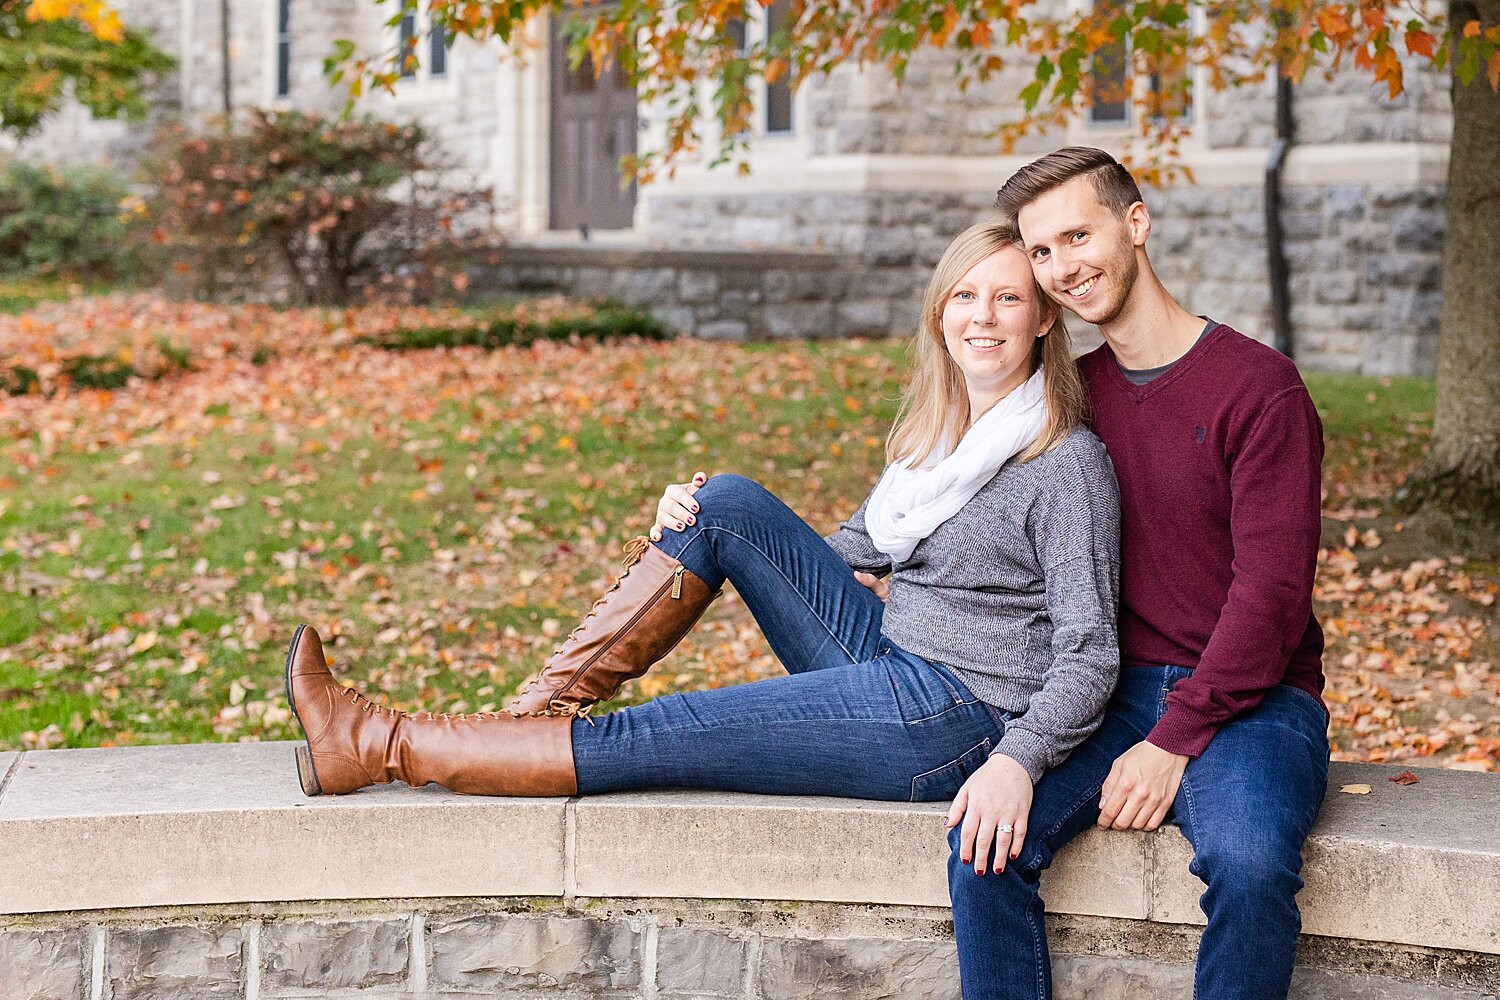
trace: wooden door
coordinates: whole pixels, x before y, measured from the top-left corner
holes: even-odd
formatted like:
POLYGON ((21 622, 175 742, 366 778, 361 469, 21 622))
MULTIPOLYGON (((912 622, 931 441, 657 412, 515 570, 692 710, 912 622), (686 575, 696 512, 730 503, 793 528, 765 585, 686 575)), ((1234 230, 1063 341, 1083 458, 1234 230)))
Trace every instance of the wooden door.
POLYGON ((635 92, 617 63, 601 77, 597 77, 592 60, 586 57, 576 69, 569 69, 566 41, 557 22, 552 29, 550 59, 551 132, 550 203, 550 228, 555 229, 579 229, 586 234, 590 230, 631 228, 637 191, 633 182, 622 187, 619 163, 621 156, 636 152, 637 104, 635 92))

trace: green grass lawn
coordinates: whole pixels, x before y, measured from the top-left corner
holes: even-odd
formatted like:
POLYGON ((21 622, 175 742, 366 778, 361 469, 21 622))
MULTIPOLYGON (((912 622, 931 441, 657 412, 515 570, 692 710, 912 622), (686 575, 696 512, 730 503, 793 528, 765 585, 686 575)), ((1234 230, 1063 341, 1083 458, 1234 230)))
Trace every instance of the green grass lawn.
MULTIPOLYGON (((408 352, 399 364, 451 367, 454 389, 414 398, 394 416, 357 373, 285 418, 265 415, 255 400, 294 372, 284 360, 258 368, 265 387, 218 395, 191 380, 216 377, 211 371, 182 375, 150 391, 163 394, 159 423, 127 434, 111 423, 109 406, 78 419, 89 426, 24 475, 0 475, 0 748, 290 738, 295 732, 281 690, 284 647, 298 621, 313 621, 328 638, 337 669, 399 707, 469 712, 498 706, 567 632, 609 579, 623 541, 644 530, 661 487, 703 470, 741 472, 759 478, 825 531, 861 501, 881 467, 884 434, 894 414, 903 344, 846 342, 738 346, 616 342, 501 354, 495 374, 469 384, 479 353, 408 352), (173 415, 191 406, 194 426, 174 430, 173 415)), ((1330 507, 1377 505, 1418 456, 1431 419, 1432 380, 1309 375, 1329 440, 1330 507)), ((676 686, 733 682, 775 667, 730 599, 711 612, 704 634, 673 657, 670 671, 629 692, 634 699, 676 686)), ((396 363, 371 350, 369 364, 396 363)))
POLYGON ((610 386, 577 386, 577 405, 535 407, 524 420, 506 419, 457 398, 432 407, 421 418, 375 427, 353 406, 330 451, 330 426, 289 427, 220 402, 209 416, 226 426, 198 438, 59 452, 23 482, 0 476, 0 747, 15 748, 55 725, 45 743, 71 746, 293 736, 280 688, 283 647, 299 619, 349 639, 332 645, 341 668, 401 706, 460 711, 500 705, 606 583, 624 540, 645 530, 660 487, 702 469, 745 471, 790 496, 815 495, 809 514, 828 527, 864 495, 878 470, 884 429, 894 414, 896 345, 823 344, 740 348, 687 347, 699 369, 692 378, 661 381, 673 358, 663 345, 632 344, 562 350, 558 369, 518 372, 521 395, 569 384, 568 360, 595 351, 629 354, 641 389, 627 406, 609 406, 610 386), (739 392, 742 383, 770 387, 752 399, 739 392))

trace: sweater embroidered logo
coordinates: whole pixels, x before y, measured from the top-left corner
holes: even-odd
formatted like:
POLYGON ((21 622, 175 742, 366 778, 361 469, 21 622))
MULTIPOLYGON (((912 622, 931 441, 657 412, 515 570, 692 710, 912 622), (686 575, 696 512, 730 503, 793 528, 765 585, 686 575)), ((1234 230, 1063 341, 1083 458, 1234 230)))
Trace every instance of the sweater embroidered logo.
POLYGON ((1201 445, 1205 442, 1207 433, 1207 428, 1202 425, 1198 425, 1195 429, 1195 439, 1196 443, 1201 445))

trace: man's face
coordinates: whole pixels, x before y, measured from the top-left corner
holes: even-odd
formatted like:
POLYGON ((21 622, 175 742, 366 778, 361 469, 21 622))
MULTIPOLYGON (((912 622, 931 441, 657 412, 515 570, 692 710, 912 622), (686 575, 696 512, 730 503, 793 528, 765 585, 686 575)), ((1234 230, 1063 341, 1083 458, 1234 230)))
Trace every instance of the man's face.
POLYGON ((1145 207, 1137 201, 1123 220, 1098 199, 1092 180, 1081 175, 1051 190, 1024 206, 1018 214, 1018 227, 1037 282, 1054 299, 1089 323, 1104 326, 1115 320, 1123 310, 1140 272, 1135 248, 1143 245, 1150 226, 1145 207))

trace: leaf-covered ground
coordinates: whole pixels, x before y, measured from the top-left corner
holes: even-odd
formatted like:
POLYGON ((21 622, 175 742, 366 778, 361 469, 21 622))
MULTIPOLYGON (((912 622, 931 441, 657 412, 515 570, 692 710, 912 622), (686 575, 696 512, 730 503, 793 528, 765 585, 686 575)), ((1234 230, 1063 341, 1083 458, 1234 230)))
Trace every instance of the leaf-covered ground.
MULTIPOLYGON (((170 343, 190 352, 192 366, 110 391, 72 389, 0 399, 0 748, 290 738, 295 734, 280 683, 284 647, 298 621, 314 622, 329 640, 336 669, 399 707, 471 712, 500 706, 609 582, 624 542, 644 530, 661 487, 699 470, 740 472, 759 478, 823 531, 854 508, 877 476, 903 361, 903 345, 860 341, 739 346, 694 342, 541 343, 486 352, 475 347, 389 353, 335 332, 391 323, 374 309, 330 326, 297 314, 79 299, 0 321, 76 335, 83 324, 107 340, 146 308, 150 344, 170 343), (195 349, 226 337, 266 350, 195 349)), ((1316 600, 1329 634, 1329 701, 1338 756, 1500 769, 1500 680, 1495 601, 1500 569, 1443 553, 1407 551, 1382 503, 1419 457, 1432 409, 1430 381, 1308 376, 1328 427, 1326 550, 1316 600)), ((769 676, 780 670, 743 606, 728 594, 673 656, 626 691, 625 700, 769 676)))

